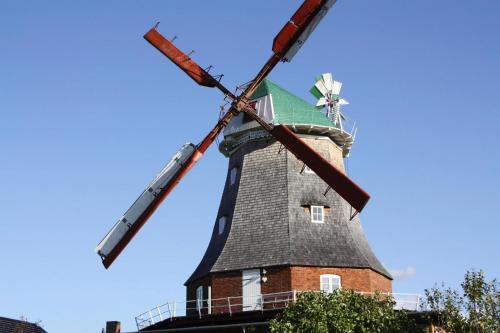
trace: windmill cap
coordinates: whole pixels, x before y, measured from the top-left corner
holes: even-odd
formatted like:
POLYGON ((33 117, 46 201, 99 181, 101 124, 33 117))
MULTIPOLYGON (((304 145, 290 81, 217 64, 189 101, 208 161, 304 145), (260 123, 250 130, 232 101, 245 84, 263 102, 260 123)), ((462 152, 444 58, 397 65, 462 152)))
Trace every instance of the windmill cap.
MULTIPOLYGON (((319 135, 328 137, 344 149, 344 155, 347 155, 353 143, 353 139, 351 134, 342 130, 336 125, 317 107, 277 85, 269 80, 264 80, 255 91, 251 98, 252 101, 256 101, 256 107, 258 115, 272 125, 285 125, 298 134, 304 134, 319 135)), ((244 142, 257 139, 261 139, 268 136, 256 122, 252 121, 242 113, 233 119, 224 131, 224 140, 221 144, 220 150, 227 155, 244 142)))

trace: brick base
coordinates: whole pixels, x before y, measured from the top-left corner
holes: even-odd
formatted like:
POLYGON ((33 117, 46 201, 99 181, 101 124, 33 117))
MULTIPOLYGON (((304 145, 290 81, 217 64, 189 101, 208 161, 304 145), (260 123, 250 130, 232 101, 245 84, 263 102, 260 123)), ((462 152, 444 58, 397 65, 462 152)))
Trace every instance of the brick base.
MULTIPOLYGON (((300 291, 313 290, 320 290, 320 275, 327 274, 334 274, 340 276, 342 289, 354 290, 361 292, 392 292, 392 284, 390 279, 370 269, 362 268, 309 267, 305 266, 296 266, 284 267, 265 267, 267 281, 261 283, 261 294, 267 294, 283 292, 294 290, 300 291)), ((186 291, 187 300, 191 301, 196 299, 196 289, 199 285, 203 286, 204 300, 208 299, 208 287, 211 286, 212 313, 228 312, 228 303, 233 304, 242 304, 242 271, 230 271, 232 272, 213 273, 188 285, 186 291), (226 299, 230 296, 230 300, 226 299)), ((241 306, 236 305, 232 305, 231 310, 235 312, 241 311, 241 306)), ((197 303, 192 302, 187 306, 195 308, 197 303)))

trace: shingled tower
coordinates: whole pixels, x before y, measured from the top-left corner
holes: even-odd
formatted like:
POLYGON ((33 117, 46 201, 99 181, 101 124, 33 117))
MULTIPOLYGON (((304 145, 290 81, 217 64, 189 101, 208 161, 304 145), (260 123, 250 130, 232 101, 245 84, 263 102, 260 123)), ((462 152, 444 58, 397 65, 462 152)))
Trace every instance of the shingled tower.
MULTIPOLYGON (((212 305, 217 304, 213 300, 235 297, 242 297, 243 310, 254 310, 260 308, 257 299, 259 295, 291 291, 316 290, 330 291, 338 287, 364 292, 391 292, 391 276, 374 255, 365 237, 358 216, 350 220, 352 211, 350 205, 292 154, 253 121, 242 113, 232 121, 225 131, 220 150, 229 158, 228 171, 223 194, 209 245, 199 265, 186 282, 188 300, 209 300, 212 305)), ((353 136, 342 128, 342 123, 332 121, 322 111, 266 79, 252 96, 258 115, 272 124, 285 124, 326 159, 345 172, 343 158, 348 154, 353 142, 353 136)))

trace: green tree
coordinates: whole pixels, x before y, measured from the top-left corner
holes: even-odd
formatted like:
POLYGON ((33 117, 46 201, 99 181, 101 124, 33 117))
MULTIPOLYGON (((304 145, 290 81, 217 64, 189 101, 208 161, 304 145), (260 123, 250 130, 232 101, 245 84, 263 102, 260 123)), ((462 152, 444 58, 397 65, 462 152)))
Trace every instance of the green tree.
POLYGON ((389 333, 422 332, 411 319, 407 317, 406 312, 394 310, 394 300, 386 295, 376 294, 372 296, 361 295, 352 291, 338 290, 330 294, 319 292, 308 292, 300 293, 296 302, 285 309, 283 314, 270 322, 271 333, 289 333, 302 332, 326 333, 330 332, 337 333, 389 333))
POLYGON ((461 285, 462 291, 460 292, 442 284, 441 287, 436 286, 425 290, 427 308, 433 315, 437 315, 437 324, 443 329, 448 332, 459 333, 489 333, 500 332, 500 290, 498 280, 494 279, 488 283, 485 279, 483 271, 468 271, 465 275, 464 280, 461 285))

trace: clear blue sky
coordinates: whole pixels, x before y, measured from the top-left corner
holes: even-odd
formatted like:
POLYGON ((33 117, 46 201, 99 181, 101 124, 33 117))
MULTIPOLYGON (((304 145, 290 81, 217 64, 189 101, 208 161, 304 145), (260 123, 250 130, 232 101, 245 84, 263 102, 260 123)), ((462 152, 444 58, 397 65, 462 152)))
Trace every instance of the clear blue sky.
MULTIPOLYGON (((126 331, 134 329, 133 316, 167 300, 184 300, 184 282, 201 258, 208 243, 226 174, 227 161, 214 145, 141 232, 108 272, 102 266, 93 248, 173 153, 186 141, 198 142, 217 119, 221 93, 197 86, 141 38, 159 18, 161 32, 168 37, 179 36, 175 44, 186 51, 197 50, 193 57, 202 65, 215 65, 214 72, 225 73, 224 83, 231 87, 249 81, 270 54, 272 39, 302 1, 212 1, 67 1, 3 0, 0 5, 0 214, 0 316, 40 319, 48 332, 99 332, 106 320, 121 320, 126 331)), ((269 78, 312 103, 308 90, 317 74, 331 71, 344 84, 343 95, 352 103, 343 110, 360 126, 349 164, 350 175, 373 196, 362 216, 366 234, 379 259, 390 269, 408 271, 408 278, 394 281, 395 292, 419 292, 442 280, 455 287, 469 268, 483 268, 489 278, 500 277, 499 254, 500 155, 499 151, 500 3, 488 0, 468 1, 355 1, 339 0, 291 64, 280 64, 269 78)))

